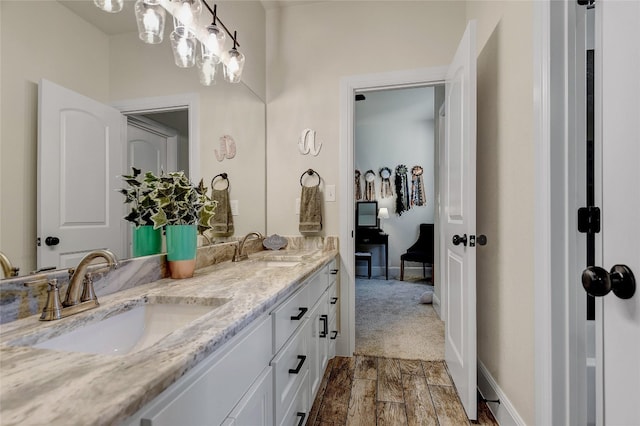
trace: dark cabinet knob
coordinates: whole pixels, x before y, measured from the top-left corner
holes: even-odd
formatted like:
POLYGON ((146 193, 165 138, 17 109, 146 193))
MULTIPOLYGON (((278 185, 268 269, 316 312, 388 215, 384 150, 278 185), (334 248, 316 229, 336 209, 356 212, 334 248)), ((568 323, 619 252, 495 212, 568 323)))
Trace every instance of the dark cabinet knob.
POLYGON ((590 266, 583 271, 582 276, 582 283, 584 288, 589 295, 596 297, 601 297, 606 295, 612 291, 618 297, 622 299, 629 299, 634 295, 636 287, 635 278, 630 268, 625 265, 614 265, 608 273, 604 268, 594 266, 590 266))
POLYGON ((48 246, 53 246, 58 245, 60 241, 59 238, 50 236, 47 236, 45 240, 45 244, 48 246))
POLYGON ((457 246, 462 243, 465 247, 467 244, 467 234, 463 234, 463 236, 462 237, 458 235, 454 235, 452 239, 452 243, 457 246))

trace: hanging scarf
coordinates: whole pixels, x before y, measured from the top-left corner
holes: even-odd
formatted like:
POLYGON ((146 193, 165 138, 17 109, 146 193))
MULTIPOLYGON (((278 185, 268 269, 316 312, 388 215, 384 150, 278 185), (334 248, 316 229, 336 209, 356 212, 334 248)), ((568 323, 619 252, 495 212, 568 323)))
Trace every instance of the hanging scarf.
POLYGON ((390 182, 391 171, 388 167, 384 167, 379 170, 379 174, 382 180, 381 187, 381 198, 393 197, 393 193, 390 182))
POLYGON ((425 190, 423 180, 423 168, 420 166, 414 166, 411 170, 412 177, 411 192, 411 206, 422 206, 426 204, 425 199, 425 190))
POLYGON ((360 171, 356 169, 355 172, 355 198, 358 202, 358 200, 362 200, 363 196, 361 182, 361 173, 360 171))
POLYGON ((371 201, 375 200, 375 174, 373 170, 369 170, 364 174, 365 182, 365 201, 371 201))
POLYGON ((396 201, 396 214, 401 215, 403 211, 407 211, 410 207, 407 174, 408 171, 406 166, 401 164, 396 167, 395 172, 395 179, 396 201))

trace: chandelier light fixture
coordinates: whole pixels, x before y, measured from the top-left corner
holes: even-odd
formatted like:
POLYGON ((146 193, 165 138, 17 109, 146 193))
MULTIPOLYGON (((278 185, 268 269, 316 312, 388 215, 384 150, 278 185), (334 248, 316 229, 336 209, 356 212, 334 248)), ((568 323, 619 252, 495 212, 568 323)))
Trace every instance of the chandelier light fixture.
POLYGON ((103 11, 111 13, 116 13, 121 11, 123 7, 123 0, 94 0, 94 4, 103 11))
MULTIPOLYGON (((148 44, 158 44, 163 42, 167 11, 173 18, 173 30, 169 36, 175 64, 181 68, 190 68, 197 64, 200 82, 204 85, 209 86, 215 84, 218 68, 222 67, 225 80, 231 83, 240 83, 245 60, 245 56, 237 49, 240 45, 237 40, 237 32, 231 33, 217 15, 217 5, 210 7, 206 0, 137 0, 134 7, 139 36, 142 41, 148 44), (210 25, 203 26, 199 23, 204 5, 213 17, 210 25), (227 36, 231 39, 233 46, 230 51, 225 51, 225 44, 227 36)), ((95 5, 106 12, 114 13, 123 10, 123 0, 94 0, 95 5)))

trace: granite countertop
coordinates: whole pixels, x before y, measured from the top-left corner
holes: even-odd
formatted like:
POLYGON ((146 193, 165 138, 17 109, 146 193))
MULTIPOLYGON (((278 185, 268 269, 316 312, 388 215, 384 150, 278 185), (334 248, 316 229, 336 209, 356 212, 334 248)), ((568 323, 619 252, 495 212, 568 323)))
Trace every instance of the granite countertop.
POLYGON ((260 252, 241 262, 226 262, 197 270, 193 278, 178 280, 165 279, 102 297, 98 308, 55 321, 41 322, 36 315, 2 325, 0 332, 0 424, 6 425, 49 424, 55 425, 86 424, 117 424, 132 415, 259 316, 269 311, 297 289, 303 281, 325 265, 338 254, 337 250, 307 250, 301 251, 260 252), (152 346, 127 355, 103 355, 38 349, 30 346, 80 326, 148 302, 177 303, 217 303, 221 299, 230 299, 226 303, 170 334, 152 346), (270 267, 260 260, 266 257, 276 260, 300 260, 296 266, 270 267))

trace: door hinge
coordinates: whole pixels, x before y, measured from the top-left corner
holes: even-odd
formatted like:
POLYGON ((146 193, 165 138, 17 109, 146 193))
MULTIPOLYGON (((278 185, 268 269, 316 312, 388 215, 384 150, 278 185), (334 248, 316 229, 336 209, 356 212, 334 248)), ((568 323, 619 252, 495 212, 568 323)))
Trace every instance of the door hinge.
POLYGON ((592 206, 588 207, 583 207, 578 209, 578 231, 582 233, 589 233, 594 234, 600 232, 600 211, 599 207, 592 206))

